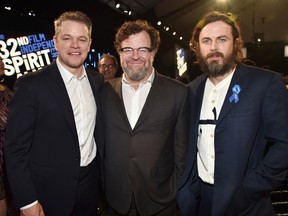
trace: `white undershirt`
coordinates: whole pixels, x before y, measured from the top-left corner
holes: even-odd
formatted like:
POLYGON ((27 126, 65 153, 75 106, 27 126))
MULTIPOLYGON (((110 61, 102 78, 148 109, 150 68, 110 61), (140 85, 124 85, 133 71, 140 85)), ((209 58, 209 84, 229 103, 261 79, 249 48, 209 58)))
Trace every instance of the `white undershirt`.
MULTIPOLYGON (((214 142, 215 130, 216 124, 199 124, 198 131, 198 139, 197 148, 198 146, 197 159, 198 173, 201 179, 205 182, 212 184, 214 184, 214 177, 215 155, 215 149, 214 142)), ((200 120, 214 120, 218 119, 218 118, 232 78, 234 73, 234 70, 232 73, 219 83, 215 86, 208 77, 206 82, 205 87, 200 116, 200 120), (215 108, 215 112, 213 112, 213 108, 215 108)))

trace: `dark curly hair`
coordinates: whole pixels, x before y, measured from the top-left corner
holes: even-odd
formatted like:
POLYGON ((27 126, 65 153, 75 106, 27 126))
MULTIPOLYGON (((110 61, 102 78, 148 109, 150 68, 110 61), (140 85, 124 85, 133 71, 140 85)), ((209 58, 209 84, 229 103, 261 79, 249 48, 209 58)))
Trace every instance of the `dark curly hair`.
POLYGON ((144 20, 138 20, 134 21, 126 21, 118 30, 115 36, 114 46, 118 53, 119 53, 121 48, 121 43, 125 40, 131 35, 136 34, 142 31, 146 31, 149 34, 151 43, 151 50, 152 50, 156 53, 157 53, 160 43, 160 36, 159 31, 154 28, 151 24, 144 20))

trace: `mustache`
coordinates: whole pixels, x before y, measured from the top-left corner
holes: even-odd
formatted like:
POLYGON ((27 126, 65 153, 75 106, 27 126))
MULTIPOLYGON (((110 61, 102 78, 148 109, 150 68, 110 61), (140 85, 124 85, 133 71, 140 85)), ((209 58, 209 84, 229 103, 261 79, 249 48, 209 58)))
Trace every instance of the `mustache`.
POLYGON ((220 52, 216 52, 218 51, 207 54, 206 58, 215 57, 220 57, 224 58, 224 54, 220 52))
POLYGON ((130 59, 126 62, 129 63, 145 63, 145 60, 140 58, 138 59, 130 59))

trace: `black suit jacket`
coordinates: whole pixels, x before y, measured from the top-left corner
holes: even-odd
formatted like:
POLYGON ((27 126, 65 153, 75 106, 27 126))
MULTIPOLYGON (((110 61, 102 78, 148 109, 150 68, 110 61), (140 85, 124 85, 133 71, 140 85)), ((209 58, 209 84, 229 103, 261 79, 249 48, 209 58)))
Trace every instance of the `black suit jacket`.
MULTIPOLYGON (((16 206, 21 207, 38 200, 44 208, 44 212, 48 212, 52 215, 69 215, 73 209, 76 193, 80 167, 80 152, 75 122, 72 108, 66 88, 55 61, 37 72, 30 73, 18 79, 15 85, 15 93, 12 99, 9 107, 10 111, 7 124, 7 137, 5 149, 8 178, 12 191, 16 206)), ((102 119, 98 95, 104 79, 98 73, 87 68, 86 70, 91 87, 94 94, 97 107, 95 138, 97 145, 97 157, 103 158, 103 142, 101 125, 102 119)))
POLYGON ((180 179, 184 166, 187 145, 188 113, 187 86, 175 80, 163 76, 156 73, 155 77, 146 101, 139 118, 133 130, 127 117, 122 97, 121 78, 117 78, 108 83, 103 87, 102 102, 104 112, 105 144, 104 174, 105 188, 107 199, 110 206, 120 213, 125 214, 129 209, 131 202, 132 192, 134 194, 139 212, 144 216, 153 214, 165 208, 176 201, 177 181, 180 179))
MULTIPOLYGON (((260 69, 255 67, 238 65, 234 74, 218 119, 216 123, 214 143, 215 147, 215 168, 212 216, 241 216, 267 216, 274 215, 271 199, 267 196, 271 191, 280 186, 286 175, 288 167, 288 130, 287 126, 288 114, 288 93, 285 88, 284 81, 279 74, 260 69), (232 89, 235 85, 239 85, 241 89, 238 102, 228 100, 232 94, 232 89)), ((199 200, 199 182, 196 159, 199 120, 205 84, 207 77, 205 74, 189 84, 189 89, 192 115, 190 120, 191 124, 190 134, 189 149, 185 170, 181 182, 181 187, 178 194, 178 202, 185 216, 197 215, 197 204, 199 200)))

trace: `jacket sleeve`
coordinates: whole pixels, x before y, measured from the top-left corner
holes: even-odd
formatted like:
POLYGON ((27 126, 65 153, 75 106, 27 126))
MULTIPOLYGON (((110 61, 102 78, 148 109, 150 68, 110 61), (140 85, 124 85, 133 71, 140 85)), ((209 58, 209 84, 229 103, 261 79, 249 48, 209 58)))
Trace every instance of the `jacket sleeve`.
POLYGON ((15 92, 9 104, 9 112, 6 131, 5 154, 5 159, 8 179, 16 207, 22 207, 37 200, 36 192, 32 184, 29 166, 29 152, 33 138, 34 129, 33 130, 36 119, 37 108, 33 96, 33 91, 30 90, 30 86, 27 82, 28 80, 21 77, 16 81, 14 91, 15 92))
POLYGON ((281 185, 286 176, 288 167, 288 129, 287 125, 288 113, 288 92, 285 87, 283 79, 277 73, 271 77, 265 93, 262 107, 261 118, 261 124, 263 124, 263 137, 268 145, 265 153, 259 163, 256 164, 255 168, 249 170, 246 175, 242 183, 234 194, 234 196, 231 200, 227 213, 227 215, 232 215, 241 209, 245 209, 251 203, 256 202, 281 185), (240 203, 239 200, 243 200, 240 203))

